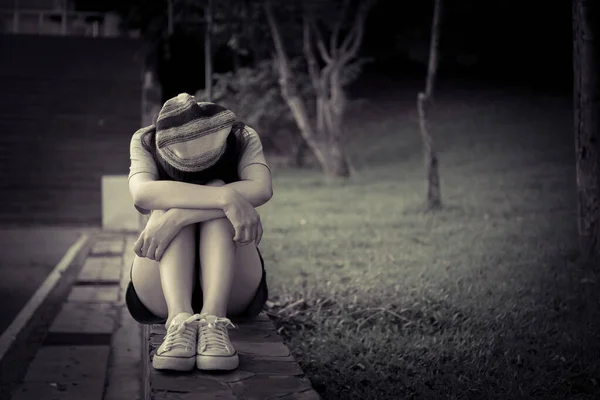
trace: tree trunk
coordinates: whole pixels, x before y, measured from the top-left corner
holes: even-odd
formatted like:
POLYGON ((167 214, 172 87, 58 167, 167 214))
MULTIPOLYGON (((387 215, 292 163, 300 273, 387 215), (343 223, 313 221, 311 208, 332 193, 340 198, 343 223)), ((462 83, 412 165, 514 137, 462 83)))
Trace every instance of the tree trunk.
POLYGON ((279 26, 273 14, 269 1, 265 1, 264 7, 275 48, 277 68, 279 72, 279 83, 281 88, 282 96, 286 102, 297 124, 301 134, 308 146, 314 154, 322 168, 326 170, 328 167, 327 152, 323 149, 323 145, 317 140, 313 126, 312 126, 306 105, 300 96, 292 80, 292 73, 283 43, 283 41, 279 26))
POLYGON ((325 112, 329 113, 327 119, 329 120, 328 129, 328 156, 328 167, 326 171, 327 177, 331 179, 344 178, 350 177, 351 173, 344 145, 343 139, 343 120, 342 109, 335 109, 336 105, 332 104, 329 110, 325 112))
POLYGON ((425 91, 418 94, 417 99, 417 105, 418 111, 420 132, 422 137, 424 150, 424 159, 427 181, 427 209, 433 209, 441 207, 441 194, 439 174, 439 162, 433 139, 428 128, 427 118, 431 105, 437 69, 437 62, 441 13, 441 0, 435 0, 432 27, 429 60, 425 91))
POLYGON ((308 147, 305 141, 303 139, 299 141, 299 142, 293 149, 292 153, 293 165, 296 167, 301 168, 305 166, 306 158, 306 151, 308 147))
POLYGON ((343 123, 346 106, 346 97, 340 79, 341 70, 334 67, 330 76, 329 89, 330 97, 328 110, 329 112, 329 136, 330 169, 329 172, 330 178, 347 178, 352 174, 348 163, 348 159, 343 139, 343 123))
POLYGON ((600 22, 600 4, 595 0, 573 0, 574 78, 574 111, 577 189, 578 207, 578 225, 581 253, 588 260, 600 260, 600 82, 598 75, 600 52, 598 27, 593 25, 593 21, 600 22))
POLYGON ((208 0, 205 10, 205 26, 204 41, 205 63, 205 85, 206 101, 212 101, 213 96, 212 73, 212 47, 211 43, 212 25, 212 0, 208 0))
POLYGON ((338 137, 333 137, 329 145, 329 149, 328 166, 326 172, 327 177, 331 179, 346 178, 350 176, 351 172, 349 166, 347 162, 347 158, 343 147, 338 137))

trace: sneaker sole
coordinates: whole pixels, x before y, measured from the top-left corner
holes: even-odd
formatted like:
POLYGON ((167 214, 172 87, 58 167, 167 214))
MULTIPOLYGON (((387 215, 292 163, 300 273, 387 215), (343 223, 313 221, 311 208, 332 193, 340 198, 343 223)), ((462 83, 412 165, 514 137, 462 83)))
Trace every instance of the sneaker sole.
POLYGON ((194 356, 185 358, 181 357, 163 357, 155 355, 153 358, 152 363, 154 369, 161 370, 189 371, 193 369, 195 364, 195 360, 194 356))
POLYGON ((232 370, 236 369, 239 365, 239 358, 237 354, 225 357, 221 356, 206 356, 196 355, 196 365, 199 370, 232 370))

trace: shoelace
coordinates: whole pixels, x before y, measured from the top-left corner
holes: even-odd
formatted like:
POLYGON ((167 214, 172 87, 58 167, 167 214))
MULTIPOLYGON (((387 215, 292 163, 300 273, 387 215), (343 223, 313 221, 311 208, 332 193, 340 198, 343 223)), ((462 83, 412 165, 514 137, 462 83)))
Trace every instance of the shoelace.
POLYGON ((201 325, 199 330, 200 340, 200 346, 206 349, 224 349, 227 351, 231 350, 227 331, 228 327, 235 328, 235 325, 227 318, 221 318, 217 317, 211 322, 204 318, 200 320, 201 325), (206 327, 208 329, 202 329, 202 326, 206 327))
POLYGON ((167 335, 164 341, 164 347, 165 351, 169 351, 172 348, 177 346, 187 348, 192 348, 195 341, 195 329, 189 330, 187 329, 189 325, 198 321, 199 319, 199 315, 192 315, 192 316, 181 322, 177 325, 171 324, 167 332, 167 335))

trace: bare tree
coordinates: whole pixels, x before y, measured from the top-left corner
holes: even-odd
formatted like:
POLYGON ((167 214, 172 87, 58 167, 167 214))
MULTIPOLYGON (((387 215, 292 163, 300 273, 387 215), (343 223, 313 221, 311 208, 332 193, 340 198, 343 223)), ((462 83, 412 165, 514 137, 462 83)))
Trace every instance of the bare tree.
POLYGON ((316 21, 313 13, 309 7, 304 7, 303 24, 303 51, 316 100, 316 116, 314 121, 310 115, 306 101, 300 95, 295 85, 294 76, 283 41, 283 36, 278 22, 272 9, 271 2, 267 0, 264 5, 268 23, 274 43, 276 62, 282 94, 293 115, 302 136, 322 167, 327 177, 332 178, 348 177, 354 172, 345 150, 343 139, 343 124, 345 112, 347 108, 347 98, 344 91, 345 82, 344 78, 347 70, 356 66, 362 60, 357 60, 357 55, 363 40, 365 23, 369 11, 375 1, 365 0, 360 2, 354 15, 353 22, 344 39, 340 40, 343 23, 348 16, 351 4, 351 0, 344 0, 338 20, 334 24, 327 43, 316 21))
POLYGON ((574 117, 575 133, 576 163, 578 210, 578 224, 580 243, 582 254, 587 259, 600 259, 600 81, 598 77, 598 70, 600 66, 600 46, 598 42, 600 33, 598 26, 600 19, 600 4, 594 0, 573 0, 573 27, 574 103, 575 113, 574 117))
POLYGON ((433 139, 429 130, 427 116, 432 103, 433 97, 434 85, 437 71, 439 38, 441 21, 442 4, 442 0, 435 0, 431 33, 429 59, 425 91, 418 93, 417 102, 420 132, 422 137, 424 158, 427 180, 427 209, 433 209, 441 207, 441 194, 439 174, 439 159, 435 148, 433 139))
POLYGON ((204 36, 205 71, 205 85, 206 101, 212 101, 213 95, 213 75, 212 46, 212 27, 213 9, 212 0, 207 0, 205 6, 205 12, 204 23, 205 27, 204 36))

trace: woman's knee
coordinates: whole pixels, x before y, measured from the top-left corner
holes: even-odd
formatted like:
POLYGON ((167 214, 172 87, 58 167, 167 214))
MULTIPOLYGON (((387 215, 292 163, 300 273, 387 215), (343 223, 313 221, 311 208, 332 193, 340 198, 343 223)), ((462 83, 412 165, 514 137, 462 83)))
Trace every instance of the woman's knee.
POLYGON ((173 238, 171 244, 169 244, 169 248, 174 242, 177 242, 183 244, 188 244, 192 242, 195 236, 195 231, 197 224, 190 224, 192 225, 187 225, 182 228, 181 229, 177 235, 173 238))
POLYGON ((224 218, 218 218, 207 221, 200 224, 200 240, 207 235, 214 235, 219 233, 223 233, 227 235, 231 235, 232 240, 234 231, 233 226, 227 218, 223 217, 224 218))
POLYGON ((206 186, 224 186, 225 184, 225 182, 221 180, 217 179, 213 180, 212 180, 207 183, 206 186))

